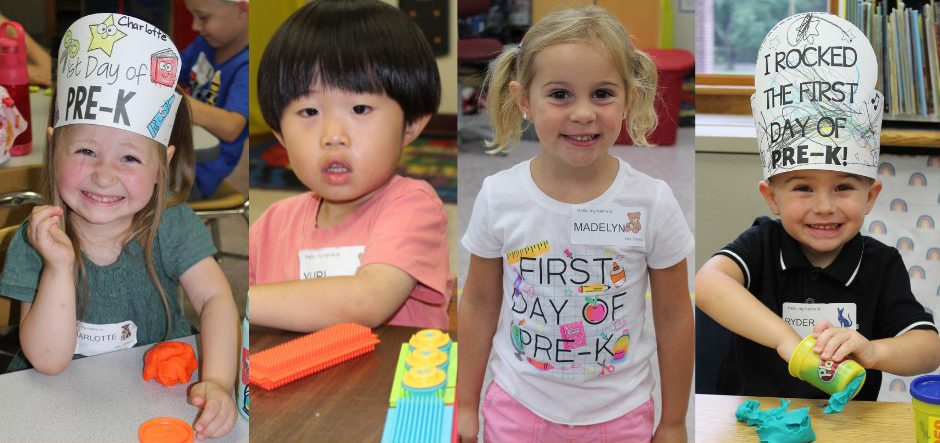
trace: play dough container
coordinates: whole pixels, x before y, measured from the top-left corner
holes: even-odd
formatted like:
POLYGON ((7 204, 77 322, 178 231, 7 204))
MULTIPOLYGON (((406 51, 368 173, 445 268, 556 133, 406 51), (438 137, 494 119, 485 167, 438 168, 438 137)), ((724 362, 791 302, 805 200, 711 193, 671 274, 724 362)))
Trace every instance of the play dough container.
MULTIPOLYGON (((858 376, 864 377, 866 373, 864 368, 854 360, 848 359, 838 362, 827 360, 822 360, 819 355, 813 351, 816 341, 812 335, 808 335, 798 345, 791 356, 788 365, 789 374, 805 381, 830 395, 842 390, 858 376)), ((850 399, 854 397, 861 389, 864 380, 851 395, 850 399)))
POLYGON ((940 442, 940 375, 925 375, 912 380, 910 387, 914 414, 916 443, 935 443, 940 442))

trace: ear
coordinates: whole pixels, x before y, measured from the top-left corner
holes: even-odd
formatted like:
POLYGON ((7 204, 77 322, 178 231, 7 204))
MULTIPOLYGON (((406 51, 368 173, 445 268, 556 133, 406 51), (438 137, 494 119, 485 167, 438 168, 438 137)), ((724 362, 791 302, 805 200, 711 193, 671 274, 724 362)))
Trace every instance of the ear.
POLYGON ((53 134, 53 128, 50 126, 51 127, 47 127, 47 144, 51 143, 51 139, 53 134))
POLYGON ((766 181, 760 181, 758 186, 760 194, 761 194, 768 206, 771 211, 774 215, 780 215, 779 207, 776 201, 775 196, 775 192, 772 185, 766 181))
POLYGON ((882 182, 879 180, 875 180, 870 186, 868 191, 867 200, 865 207, 865 215, 869 214, 872 209, 875 202, 882 189, 882 182))
POLYGON ((529 114, 529 109, 530 105, 527 92, 518 81, 512 80, 509 84, 509 91, 513 97, 514 100, 521 113, 525 114, 529 114))
POLYGON ((167 155, 166 161, 167 165, 169 165, 172 159, 175 152, 175 146, 173 145, 169 145, 166 149, 166 157, 167 155))
POLYGON ((402 146, 406 146, 415 140, 420 135, 432 116, 431 114, 418 117, 410 123, 406 124, 403 135, 402 146))
POLYGON ((279 131, 276 131, 272 130, 272 133, 275 137, 278 142, 281 146, 286 147, 282 135, 279 131))

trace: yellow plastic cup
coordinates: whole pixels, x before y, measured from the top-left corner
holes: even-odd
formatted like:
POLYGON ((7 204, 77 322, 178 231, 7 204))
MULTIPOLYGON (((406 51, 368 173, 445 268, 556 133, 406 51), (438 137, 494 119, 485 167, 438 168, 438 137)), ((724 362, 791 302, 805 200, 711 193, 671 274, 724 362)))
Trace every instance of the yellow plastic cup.
POLYGON ((940 443, 940 375, 925 375, 912 380, 910 387, 914 413, 916 443, 940 443))
MULTIPOLYGON (((788 363, 788 370, 791 375, 809 383, 830 395, 842 390, 858 376, 864 376, 866 373, 864 368, 854 360, 848 359, 838 362, 827 360, 822 360, 819 355, 812 350, 816 343, 815 337, 808 335, 799 344, 793 352, 788 363)), ((850 398, 854 398, 864 385, 864 380, 855 392, 853 392, 850 398)))

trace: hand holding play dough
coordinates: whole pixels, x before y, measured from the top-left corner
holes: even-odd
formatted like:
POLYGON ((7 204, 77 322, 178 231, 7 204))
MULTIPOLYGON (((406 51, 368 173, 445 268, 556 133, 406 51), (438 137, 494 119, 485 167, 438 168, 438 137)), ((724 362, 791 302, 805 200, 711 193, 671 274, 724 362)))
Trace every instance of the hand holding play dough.
POLYGON ((155 346, 146 353, 143 377, 146 381, 153 379, 165 386, 171 386, 177 384, 187 383, 198 366, 193 348, 189 344, 178 342, 165 342, 155 346))

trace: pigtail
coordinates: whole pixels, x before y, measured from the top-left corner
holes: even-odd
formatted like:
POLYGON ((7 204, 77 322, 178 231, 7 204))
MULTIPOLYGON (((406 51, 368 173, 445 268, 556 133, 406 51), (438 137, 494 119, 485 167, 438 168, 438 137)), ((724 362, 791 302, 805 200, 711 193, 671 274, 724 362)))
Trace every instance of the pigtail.
POLYGON ((626 125, 628 134, 635 144, 643 146, 651 146, 647 139, 648 134, 658 125, 658 119, 654 106, 656 96, 658 76, 655 65, 651 58, 645 53, 632 47, 632 44, 627 54, 627 67, 630 73, 629 79, 633 80, 627 86, 629 97, 626 125))
POLYGON ((521 47, 507 48, 492 62, 484 81, 486 98, 487 110, 494 132, 494 140, 485 143, 488 148, 493 148, 487 153, 494 154, 505 151, 509 152, 520 139, 523 129, 521 124, 523 120, 522 115, 509 89, 509 83, 516 78, 521 47))

